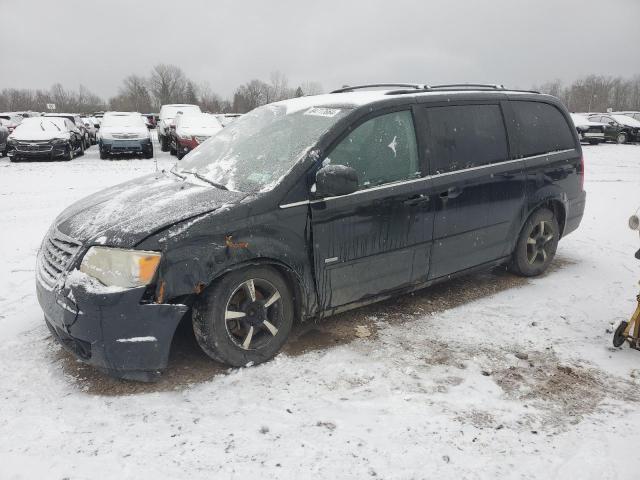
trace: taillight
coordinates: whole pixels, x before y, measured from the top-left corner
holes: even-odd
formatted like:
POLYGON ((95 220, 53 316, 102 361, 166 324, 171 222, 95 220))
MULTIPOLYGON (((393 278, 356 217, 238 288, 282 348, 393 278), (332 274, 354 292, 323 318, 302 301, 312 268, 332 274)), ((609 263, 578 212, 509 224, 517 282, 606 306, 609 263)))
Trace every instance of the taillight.
POLYGON ((581 190, 584 190, 585 170, 585 168, 584 155, 581 156, 580 165, 580 184, 581 190))

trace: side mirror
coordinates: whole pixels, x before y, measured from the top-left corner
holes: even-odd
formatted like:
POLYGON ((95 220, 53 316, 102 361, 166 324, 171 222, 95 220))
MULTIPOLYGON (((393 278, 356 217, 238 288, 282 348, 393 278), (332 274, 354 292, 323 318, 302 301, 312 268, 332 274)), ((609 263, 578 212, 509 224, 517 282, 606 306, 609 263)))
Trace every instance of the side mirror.
POLYGON ((358 176, 356 171, 350 167, 342 165, 333 165, 329 164, 316 172, 316 195, 319 197, 327 197, 345 195, 352 193, 358 190, 358 176))

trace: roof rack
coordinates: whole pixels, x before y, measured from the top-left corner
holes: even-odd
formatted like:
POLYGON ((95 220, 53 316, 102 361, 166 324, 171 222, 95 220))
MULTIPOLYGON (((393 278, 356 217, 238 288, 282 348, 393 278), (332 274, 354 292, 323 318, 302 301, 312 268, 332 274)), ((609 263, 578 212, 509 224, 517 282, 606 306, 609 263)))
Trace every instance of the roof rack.
POLYGON ((426 87, 426 85, 419 84, 401 83, 380 83, 378 84, 368 84, 352 86, 345 85, 342 88, 331 91, 330 93, 339 93, 350 92, 355 90, 372 88, 391 87, 399 87, 416 90, 424 90, 426 87))
POLYGON ((479 90, 496 91, 504 91, 530 93, 539 94, 539 91, 531 90, 507 89, 501 84, 490 84, 468 83, 432 85, 422 84, 400 83, 381 83, 379 84, 369 84, 353 86, 345 86, 339 89, 333 91, 330 93, 339 93, 350 92, 355 90, 364 89, 388 87, 401 87, 396 90, 391 90, 385 93, 387 95, 395 95, 416 93, 420 92, 441 91, 479 90))

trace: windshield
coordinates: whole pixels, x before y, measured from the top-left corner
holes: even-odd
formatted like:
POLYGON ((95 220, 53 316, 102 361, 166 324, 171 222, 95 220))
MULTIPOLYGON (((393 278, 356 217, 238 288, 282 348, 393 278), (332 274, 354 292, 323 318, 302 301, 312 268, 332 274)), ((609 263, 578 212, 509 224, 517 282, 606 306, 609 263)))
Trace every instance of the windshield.
POLYGON ((32 117, 30 118, 26 118, 20 125, 16 127, 14 133, 18 134, 22 133, 38 131, 47 131, 60 132, 64 130, 55 122, 51 119, 32 117))
POLYGON ((221 127, 221 126, 217 119, 213 115, 205 114, 191 114, 189 115, 185 115, 180 118, 180 128, 214 127, 221 127))
POLYGON ((102 127, 108 128, 111 127, 142 127, 146 128, 145 123, 142 118, 138 115, 109 115, 103 119, 102 123, 102 127))
POLYGON ((269 191, 317 141, 327 130, 351 110, 343 108, 326 108, 314 107, 287 112, 287 104, 271 104, 256 109, 238 119, 205 142, 186 156, 181 162, 181 172, 196 172, 212 182, 222 185, 230 190, 247 192, 269 191))

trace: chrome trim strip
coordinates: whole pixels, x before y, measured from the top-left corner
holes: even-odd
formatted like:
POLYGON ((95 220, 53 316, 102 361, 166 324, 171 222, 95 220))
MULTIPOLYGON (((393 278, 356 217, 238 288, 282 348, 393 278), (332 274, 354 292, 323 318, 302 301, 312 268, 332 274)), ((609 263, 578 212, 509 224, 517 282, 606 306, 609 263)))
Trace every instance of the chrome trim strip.
POLYGON ((304 205, 312 204, 356 195, 378 190, 410 184, 431 179, 470 171, 474 171, 502 165, 507 165, 513 163, 545 157, 550 157, 569 152, 575 151, 575 149, 566 149, 563 150, 509 160, 507 161, 473 167, 426 176, 401 182, 397 182, 381 185, 367 189, 354 192, 346 195, 330 197, 314 200, 306 200, 282 205, 278 208, 284 209, 304 205))

